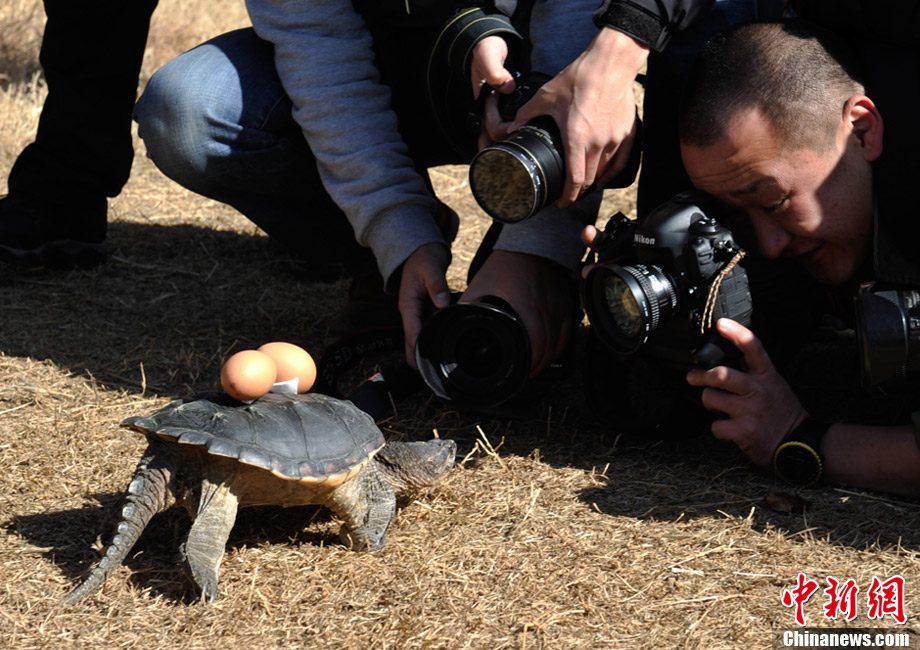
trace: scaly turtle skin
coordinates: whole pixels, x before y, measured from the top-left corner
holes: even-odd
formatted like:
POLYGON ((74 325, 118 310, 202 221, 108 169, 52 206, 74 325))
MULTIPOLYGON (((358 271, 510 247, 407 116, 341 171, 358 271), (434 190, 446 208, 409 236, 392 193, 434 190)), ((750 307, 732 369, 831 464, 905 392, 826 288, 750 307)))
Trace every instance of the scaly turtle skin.
POLYGON ((350 549, 371 551, 383 547, 385 534, 395 514, 396 492, 435 484, 453 465, 456 448, 454 441, 436 439, 425 442, 387 442, 371 418, 351 403, 320 394, 286 395, 270 393, 248 406, 219 393, 190 401, 177 400, 149 417, 130 417, 121 424, 147 436, 149 444, 128 487, 117 532, 99 564, 79 586, 64 597, 63 603, 75 604, 102 586, 108 575, 119 567, 152 517, 174 505, 185 505, 194 521, 183 549, 190 572, 206 600, 216 600, 219 567, 238 507, 263 505, 288 506, 315 504, 329 507, 344 523, 339 536, 350 549))

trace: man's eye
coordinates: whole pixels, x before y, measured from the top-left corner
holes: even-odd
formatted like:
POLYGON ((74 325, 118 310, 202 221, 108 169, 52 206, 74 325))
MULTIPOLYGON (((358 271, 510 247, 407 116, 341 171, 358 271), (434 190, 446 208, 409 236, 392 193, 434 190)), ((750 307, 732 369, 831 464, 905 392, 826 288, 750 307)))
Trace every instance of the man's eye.
POLYGON ((776 212, 786 203, 787 199, 783 197, 783 199, 776 203, 772 205, 763 208, 764 211, 768 213, 776 212))

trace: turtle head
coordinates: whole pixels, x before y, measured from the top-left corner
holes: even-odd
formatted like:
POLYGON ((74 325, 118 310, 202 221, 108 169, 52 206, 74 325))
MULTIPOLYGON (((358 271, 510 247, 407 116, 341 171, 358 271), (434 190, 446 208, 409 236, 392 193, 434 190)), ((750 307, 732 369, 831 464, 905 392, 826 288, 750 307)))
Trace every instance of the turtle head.
POLYGON ((397 492, 407 489, 433 486, 453 467, 456 455, 456 444, 453 440, 443 439, 434 439, 424 442, 388 442, 375 457, 382 474, 397 492))

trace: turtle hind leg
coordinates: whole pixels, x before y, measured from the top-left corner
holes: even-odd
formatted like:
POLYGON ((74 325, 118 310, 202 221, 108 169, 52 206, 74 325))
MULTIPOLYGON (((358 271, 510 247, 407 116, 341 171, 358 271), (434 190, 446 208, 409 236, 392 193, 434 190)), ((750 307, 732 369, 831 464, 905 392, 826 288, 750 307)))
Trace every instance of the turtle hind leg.
POLYGON ((375 463, 370 462, 351 480, 339 485, 330 495, 330 499, 326 504, 344 523, 339 535, 341 540, 350 550, 363 551, 375 551, 385 546, 385 535, 395 515, 396 505, 396 498, 393 488, 383 478, 379 472, 375 463))
POLYGON ((225 482, 212 482, 207 478, 202 481, 201 493, 197 513, 193 513, 194 520, 187 540, 184 546, 185 559, 193 579, 201 590, 202 599, 213 603, 218 596, 218 574, 228 538, 235 521, 239 503, 238 498, 225 482))

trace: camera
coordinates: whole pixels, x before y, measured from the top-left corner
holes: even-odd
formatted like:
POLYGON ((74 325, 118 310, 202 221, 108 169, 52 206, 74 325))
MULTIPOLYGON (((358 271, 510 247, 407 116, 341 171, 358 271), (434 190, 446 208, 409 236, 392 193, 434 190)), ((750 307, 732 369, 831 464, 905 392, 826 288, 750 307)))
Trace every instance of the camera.
MULTIPOLYGON (((503 140, 489 144, 477 153, 470 163, 469 180, 472 193, 479 206, 492 218, 505 223, 516 223, 527 219, 560 198, 566 179, 566 174, 563 143, 558 127, 552 117, 542 115, 513 131, 503 140)), ((498 94, 498 110, 503 120, 512 121, 521 107, 552 77, 540 72, 532 71, 524 74, 515 73, 515 90, 509 94, 498 94)), ((632 146, 628 165, 607 187, 626 187, 635 179, 640 161, 640 147, 637 143, 632 146)))
POLYGON ((875 386, 891 380, 896 382, 905 380, 912 375, 920 372, 920 289, 902 289, 880 290, 872 284, 861 286, 856 298, 856 327, 861 359, 862 377, 864 384, 875 386))
MULTIPOLYGON (((487 146, 474 156, 470 164, 469 175, 470 187, 477 202, 488 215, 500 221, 513 223, 525 220, 559 198, 565 181, 565 168, 562 143, 558 128, 550 116, 542 116, 515 130, 504 139, 487 146)), ((504 121, 513 121, 518 110, 552 77, 538 72, 531 72, 525 75, 517 74, 515 78, 515 89, 511 94, 498 94, 498 110, 504 121)))
POLYGON ((531 351, 528 335, 518 316, 506 301, 493 296, 487 296, 475 303, 456 303, 435 311, 424 323, 417 340, 415 358, 421 376, 436 395, 452 402, 461 408, 491 408, 508 400, 517 394, 527 381, 531 367, 531 351))
POLYGON ((720 336, 712 326, 718 318, 727 317, 745 325, 750 325, 753 307, 746 270, 737 264, 744 254, 729 231, 700 207, 700 197, 686 192, 659 206, 640 225, 619 214, 608 221, 598 263, 589 273, 582 288, 585 310, 596 336, 612 351, 626 356, 639 352, 663 366, 684 369, 731 364, 738 354, 734 346, 720 336))

